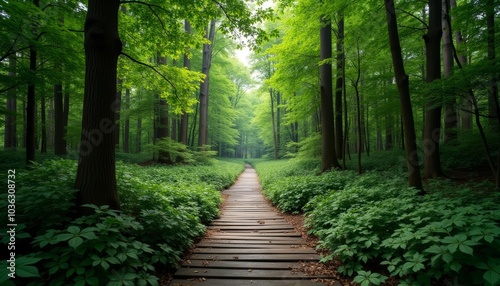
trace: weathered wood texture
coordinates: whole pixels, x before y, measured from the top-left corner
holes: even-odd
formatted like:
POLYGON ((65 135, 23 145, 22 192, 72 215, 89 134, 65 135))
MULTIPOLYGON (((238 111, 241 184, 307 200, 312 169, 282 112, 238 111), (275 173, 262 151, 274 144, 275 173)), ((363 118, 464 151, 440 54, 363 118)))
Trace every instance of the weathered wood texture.
POLYGON ((261 187, 254 169, 248 166, 243 173, 232 187, 224 191, 228 196, 220 218, 211 223, 207 237, 197 244, 190 257, 180 266, 169 286, 193 285, 216 286, 252 285, 271 286, 294 286, 323 285, 312 281, 318 278, 334 278, 323 275, 310 276, 300 271, 302 262, 318 262, 320 258, 316 251, 309 247, 301 237, 288 222, 271 207, 260 192, 261 187))

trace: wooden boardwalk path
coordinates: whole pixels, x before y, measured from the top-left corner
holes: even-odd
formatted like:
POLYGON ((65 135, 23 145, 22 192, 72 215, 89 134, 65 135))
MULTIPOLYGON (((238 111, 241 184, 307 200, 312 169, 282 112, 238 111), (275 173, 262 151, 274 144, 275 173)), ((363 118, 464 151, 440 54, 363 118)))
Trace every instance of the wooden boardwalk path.
POLYGON ((318 283, 313 283, 312 279, 321 278, 333 278, 326 276, 309 276, 299 271, 302 262, 317 262, 320 258, 316 251, 306 245, 300 234, 277 213, 273 210, 260 192, 261 188, 255 170, 248 165, 235 184, 230 188, 224 191, 228 196, 220 218, 211 223, 207 237, 197 244, 188 261, 182 264, 175 274, 169 286, 192 285, 217 286, 234 286, 247 285, 270 286, 292 286, 325 285, 318 283))

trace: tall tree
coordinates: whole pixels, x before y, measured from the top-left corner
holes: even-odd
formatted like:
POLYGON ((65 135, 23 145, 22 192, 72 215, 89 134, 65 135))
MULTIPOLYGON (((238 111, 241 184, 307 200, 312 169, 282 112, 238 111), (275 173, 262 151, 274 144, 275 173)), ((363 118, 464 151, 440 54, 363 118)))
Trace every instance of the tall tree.
POLYGON ((404 127, 404 132, 406 148, 405 147, 408 173, 408 181, 409 185, 419 190, 422 195, 424 193, 420 175, 419 162, 417 150, 416 139, 412 106, 410 97, 409 82, 409 78, 405 71, 399 38, 398 27, 394 2, 393 0, 385 0, 386 16, 387 20, 389 40, 396 83, 398 90, 404 127))
POLYGON ((54 85, 54 153, 57 155, 66 155, 66 143, 64 131, 65 124, 64 115, 63 92, 63 88, 62 83, 58 83, 54 85))
MULTIPOLYGON (((472 122, 473 118, 472 113, 473 113, 472 108, 472 100, 469 96, 469 94, 465 93, 461 104, 462 108, 461 115, 461 125, 462 129, 472 129, 472 122)), ((467 65, 467 59, 464 39, 460 30, 455 30, 455 40, 457 49, 458 59, 461 65, 463 66, 467 65)), ((456 0, 450 0, 450 10, 454 12, 457 7, 456 0)))
POLYGON ((488 108, 489 124, 492 129, 497 130, 500 128, 497 118, 500 114, 499 106, 498 89, 498 73, 495 67, 496 54, 495 33, 495 11, 496 5, 494 0, 487 0, 486 7, 487 34, 488 52, 488 59, 492 66, 492 74, 489 80, 490 81, 488 89, 488 108))
MULTIPOLYGON (((77 190, 77 205, 85 204, 108 205, 114 209, 120 209, 116 186, 115 163, 115 110, 113 104, 116 95, 117 63, 122 47, 118 32, 118 12, 120 1, 116 0, 103 1, 99 0, 89 0, 87 10, 84 32, 85 62, 85 78, 84 99, 82 121, 82 132, 79 150, 79 159, 75 186, 77 190)), ((89 212, 81 208, 82 213, 89 212)))
POLYGON ((123 150, 125 153, 129 153, 130 151, 130 113, 129 115, 130 109, 130 89, 126 87, 125 96, 125 103, 124 108, 125 118, 123 136, 123 150))
MULTIPOLYGON (((5 128, 4 139, 4 148, 17 148, 17 127, 16 129, 17 121, 17 108, 16 89, 13 88, 8 91, 6 106, 5 128)), ((9 76, 13 78, 16 77, 16 55, 12 54, 9 58, 9 76)))
POLYGON ((199 97, 200 105, 200 116, 199 127, 198 144, 198 148, 208 144, 208 108, 209 86, 209 76, 211 64, 213 46, 213 42, 215 37, 215 27, 216 23, 214 18, 210 21, 210 25, 206 32, 206 37, 210 43, 203 44, 202 73, 206 76, 203 82, 200 86, 200 93, 199 97))
MULTIPOLYGON (((32 21, 32 29, 33 41, 30 45, 29 50, 29 59, 30 79, 28 85, 26 111, 26 165, 31 165, 35 161, 36 141, 35 135, 36 109, 35 82, 36 73, 37 67, 37 53, 35 43, 38 37, 37 32, 37 28, 38 22, 36 16, 32 21)), ((36 8, 40 6, 40 0, 33 0, 33 4, 36 8)))
MULTIPOLYGON (((427 101, 425 114, 424 135, 424 178, 434 178, 442 175, 439 143, 441 131, 441 115, 442 105, 433 93, 427 96, 427 101)), ((441 39, 442 33, 441 22, 441 11, 442 7, 441 0, 429 0, 429 22, 427 32, 423 37, 425 42, 426 66, 426 82, 430 83, 441 78, 441 39)))
MULTIPOLYGON (((450 0, 442 0, 442 10, 444 13, 442 19, 442 43, 443 65, 444 77, 447 78, 451 77, 453 72, 453 64, 454 60, 453 55, 453 43, 452 30, 450 16, 450 0)), ((457 137, 457 124, 456 101, 456 97, 454 93, 446 94, 445 105, 445 130, 444 141, 445 143, 454 142, 457 137)))
POLYGON ((334 119, 333 102, 332 77, 332 66, 331 62, 332 54, 332 37, 331 20, 325 16, 321 16, 320 20, 321 24, 320 31, 320 59, 322 63, 320 67, 321 116, 322 148, 322 166, 321 171, 324 172, 334 168, 340 169, 341 167, 337 159, 335 147, 334 119))
MULTIPOLYGON (((184 110, 181 118, 180 129, 180 142, 186 145, 188 144, 188 126, 189 116, 187 112, 185 111, 184 110)), ((186 47, 186 52, 185 50, 183 61, 184 59, 184 67, 188 70, 192 69, 191 68, 191 62, 189 56, 189 47, 186 47)), ((187 35, 191 34, 191 25, 189 21, 185 19, 185 31, 187 35)))
POLYGON ((344 46, 344 16, 342 11, 338 12, 339 18, 337 25, 336 60, 336 78, 335 101, 335 144, 336 154, 339 159, 343 158, 344 147, 343 140, 343 134, 342 130, 343 126, 342 119, 342 104, 343 96, 342 98, 345 83, 344 76, 345 57, 344 46))

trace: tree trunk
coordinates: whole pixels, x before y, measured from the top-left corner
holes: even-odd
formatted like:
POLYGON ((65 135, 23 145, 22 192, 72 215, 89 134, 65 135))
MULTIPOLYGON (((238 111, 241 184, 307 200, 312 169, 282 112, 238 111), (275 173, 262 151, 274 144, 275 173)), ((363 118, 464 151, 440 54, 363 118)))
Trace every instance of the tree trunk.
MULTIPOLYGON (((117 69, 117 62, 122 46, 118 33, 118 16, 119 0, 89 0, 84 34, 85 60, 86 65, 81 142, 79 148, 79 160, 75 186, 78 190, 77 197, 77 203, 80 207, 85 204, 108 205, 113 209, 120 209, 116 186, 115 161, 115 111, 113 107, 116 95, 117 69)), ((83 214, 91 213, 90 209, 79 209, 83 214)))
MULTIPOLYGON (((169 122, 168 105, 166 99, 160 97, 159 102, 159 123, 158 130, 157 139, 165 139, 169 137, 169 122)), ((158 162, 167 164, 171 164, 172 163, 169 152, 166 150, 160 150, 158 160, 158 162)))
MULTIPOLYGON (((36 112, 35 81, 37 65, 37 53, 35 45, 30 43, 29 54, 30 79, 28 85, 27 97, 26 112, 26 165, 31 165, 35 160, 36 144, 35 131, 36 112)), ((36 19, 33 19, 32 29, 32 33, 34 37, 36 37, 37 31, 37 23, 36 19)), ((40 5, 39 0, 33 0, 33 6, 39 7, 40 5)))
MULTIPOLYGON (((433 94, 428 94, 427 99, 425 117, 423 149, 424 147, 424 178, 435 178, 442 175, 441 167, 439 146, 441 123, 441 111, 442 107, 433 94)), ((429 0, 429 25, 428 30, 424 37, 426 53, 426 69, 427 73, 426 80, 429 83, 441 78, 441 69, 440 65, 441 51, 441 38, 442 34, 441 23, 441 8, 442 10, 441 0, 429 0)))
POLYGON ((142 129, 142 120, 139 116, 139 118, 137 118, 137 128, 136 135, 135 148, 135 152, 137 153, 139 153, 143 150, 141 150, 142 146, 141 147, 142 129))
POLYGON ((130 152, 130 124, 130 117, 129 113, 130 107, 130 89, 127 88, 125 94, 125 107, 124 105, 125 115, 124 129, 123 140, 123 150, 126 154, 130 152))
POLYGON ((404 67, 398 31, 397 21, 394 4, 394 0, 385 0, 386 13, 390 46, 393 65, 400 101, 405 133, 406 151, 406 156, 408 172, 408 180, 409 186, 414 187, 419 190, 419 194, 424 194, 420 174, 415 131, 413 113, 410 96, 409 85, 409 79, 404 69, 404 67))
POLYGON ((358 142, 357 151, 358 159, 357 157, 358 169, 358 174, 360 175, 362 174, 361 157, 363 143, 362 132, 363 126, 361 113, 361 109, 359 89, 359 83, 361 75, 361 69, 360 65, 361 61, 360 57, 359 40, 357 42, 357 77, 353 84, 355 90, 356 100, 356 120, 358 124, 357 129, 357 136, 358 142))
POLYGON ((41 145, 40 152, 43 154, 47 153, 47 131, 46 124, 47 126, 46 117, 46 107, 45 92, 42 92, 41 95, 40 103, 41 109, 41 145))
MULTIPOLYGON (((6 108, 5 125, 4 144, 4 148, 17 148, 17 127, 16 129, 17 121, 17 108, 16 89, 14 88, 9 90, 7 95, 6 108)), ((9 57, 9 77, 16 77, 16 58, 15 53, 9 57)))
POLYGON ((115 123, 116 125, 114 133, 115 137, 115 146, 117 147, 119 146, 120 136, 120 124, 122 95, 122 90, 123 80, 121 79, 117 79, 117 85, 116 98, 113 107, 115 110, 115 123))
MULTIPOLYGON (((183 112, 181 119, 180 128, 181 128, 180 133, 180 142, 186 145, 188 144, 188 121, 189 117, 187 112, 183 112)), ((184 67, 188 70, 192 69, 191 68, 191 63, 188 54, 189 47, 186 48, 186 52, 184 55, 184 67)), ((189 35, 191 32, 191 28, 189 20, 185 20, 185 32, 189 35)))
POLYGON ((393 136, 394 126, 393 115, 391 114, 386 114, 385 119, 386 128, 385 135, 385 150, 392 150, 394 145, 393 142, 394 141, 393 136))
POLYGON ((272 124, 273 144, 273 157, 275 160, 278 159, 278 149, 279 149, 277 141, 277 134, 275 117, 274 104, 274 91, 271 87, 269 90, 270 98, 271 122, 272 124))
POLYGON ((210 23, 210 27, 206 34, 207 39, 210 41, 210 44, 204 44, 203 49, 202 69, 202 73, 205 74, 205 78, 203 82, 200 86, 200 93, 199 97, 200 105, 200 118, 199 127, 198 148, 208 144, 208 107, 209 85, 209 74, 211 65, 213 42, 215 35, 215 21, 213 18, 210 23))
MULTIPOLYGON (((341 167, 337 159, 335 147, 335 131, 333 103, 332 76, 332 67, 331 63, 323 63, 320 67, 321 117, 322 147, 322 165, 321 172, 325 172, 333 168, 341 169, 341 167)), ((320 60, 323 61, 332 58, 332 51, 331 20, 322 16, 320 20, 321 21, 320 36, 320 60)))
POLYGON ((488 90, 488 109, 489 125, 492 130, 499 130, 500 128, 497 118, 499 115, 498 113, 499 111, 497 107, 498 103, 498 83, 497 72, 495 68, 496 51, 495 38, 495 6, 494 0, 487 0, 486 7, 487 32, 488 52, 488 60, 490 61, 492 73, 488 90))
POLYGON ((276 154, 278 158, 280 157, 281 145, 281 117, 282 119, 281 111, 281 107, 280 109, 281 103, 281 93, 278 91, 276 94, 276 140, 277 138, 276 144, 277 150, 277 154, 276 154))
POLYGON ((62 156, 66 155, 66 147, 64 130, 64 126, 65 120, 64 120, 63 97, 63 90, 62 85, 63 84, 59 83, 54 85, 54 151, 55 155, 62 156))
MULTIPOLYGON (((444 14, 442 18, 442 30, 443 36, 442 40, 443 60, 443 69, 445 78, 451 77, 453 73, 453 52, 452 31, 450 17, 449 13, 450 9, 450 0, 442 0, 442 10, 444 14)), ((456 105, 456 98, 455 94, 451 93, 446 95, 445 112, 445 118, 444 143, 456 142, 457 137, 457 115, 455 107, 456 105)))
MULTIPOLYGON (((460 112, 461 116, 461 125, 462 129, 466 129, 468 130, 472 129, 473 120, 472 112, 473 114, 472 107, 472 99, 470 98, 468 93, 464 93, 461 105, 462 105, 462 111, 460 112)), ((466 52, 464 46, 464 40, 461 31, 455 31, 455 36, 456 46, 458 49, 458 58, 462 66, 466 66, 467 62, 466 52)), ((456 0, 450 0, 450 9, 453 10, 457 7, 456 0)))
POLYGON ((339 20, 337 25, 338 29, 337 34, 336 53, 337 51, 336 62, 337 76, 336 80, 335 101, 335 146, 337 158, 342 159, 344 150, 343 145, 343 134, 342 130, 343 126, 342 119, 342 98, 344 87, 345 82, 343 74, 344 74, 345 57, 344 46, 344 21, 343 12, 339 12, 339 20))

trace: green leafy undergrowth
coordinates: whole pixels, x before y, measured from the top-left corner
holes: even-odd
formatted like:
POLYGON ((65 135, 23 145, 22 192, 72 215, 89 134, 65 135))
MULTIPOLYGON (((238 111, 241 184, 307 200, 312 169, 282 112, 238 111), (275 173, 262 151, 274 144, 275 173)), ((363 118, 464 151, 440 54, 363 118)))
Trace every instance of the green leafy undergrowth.
MULTIPOLYGON (((408 187, 404 175, 394 171, 390 172, 376 170, 367 172, 360 176, 350 171, 335 171, 318 175, 318 169, 311 164, 312 160, 304 162, 280 160, 271 162, 261 161, 252 162, 259 174, 265 194, 283 211, 292 212, 306 211, 306 224, 311 233, 321 238, 319 247, 330 250, 331 254, 323 258, 324 262, 338 257, 344 264, 338 268, 342 274, 353 276, 355 281, 363 285, 380 285, 390 277, 396 277, 401 285, 430 285, 435 282, 458 283, 462 285, 500 285, 500 194, 496 193, 492 185, 486 182, 458 186, 448 180, 436 180, 427 182, 428 195, 418 196, 417 191, 408 187)), ((398 154, 394 152, 389 161, 397 160, 398 154)))
MULTIPOLYGON (((54 285, 156 285, 155 266, 174 267, 185 249, 191 246, 192 241, 204 232, 205 224, 217 216, 221 201, 220 190, 232 184, 244 167, 243 162, 214 161, 211 165, 197 166, 161 166, 141 167, 136 165, 117 163, 117 188, 122 207, 122 212, 110 211, 106 206, 99 208, 92 206, 97 212, 93 215, 75 219, 74 191, 73 187, 77 164, 71 160, 52 160, 36 166, 32 171, 18 169, 16 176, 16 221, 18 225, 16 238, 19 278, 32 280, 35 285, 49 282, 54 285)), ((4 257, 0 272, 2 279, 7 278, 4 257)), ((2 198, 0 208, 6 209, 7 198, 2 198)), ((2 244, 8 243, 8 237, 4 237, 2 244)), ((8 225, 5 220, 2 225, 8 225)))
POLYGON ((393 184, 382 183, 364 188, 357 186, 349 186, 344 190, 315 198, 307 207, 308 211, 307 225, 311 228, 311 232, 320 237, 320 246, 331 250, 332 254, 323 260, 328 260, 337 257, 345 264, 338 269, 342 273, 350 276, 355 274, 355 280, 365 285, 377 285, 389 276, 399 277, 401 285, 429 285, 431 281, 456 280, 465 285, 500 285, 500 206, 500 195, 493 193, 475 193, 467 189, 458 191, 448 188, 446 193, 441 192, 422 196, 417 196, 415 190, 393 184), (374 268, 381 273, 367 271, 374 268))

